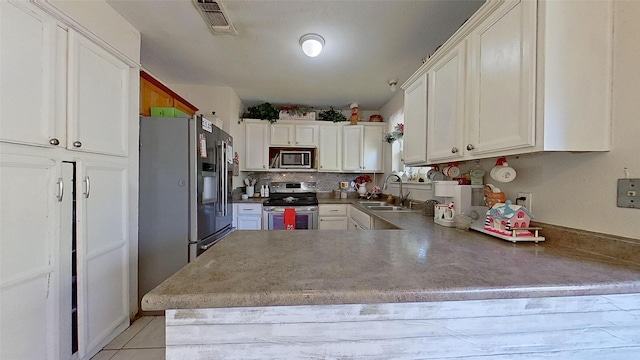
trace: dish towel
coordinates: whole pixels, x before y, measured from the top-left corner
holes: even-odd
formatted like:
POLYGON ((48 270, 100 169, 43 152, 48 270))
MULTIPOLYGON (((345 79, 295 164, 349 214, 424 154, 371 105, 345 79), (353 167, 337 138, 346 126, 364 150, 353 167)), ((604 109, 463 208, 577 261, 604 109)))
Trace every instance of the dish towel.
POLYGON ((295 208, 285 208, 284 213, 284 229, 287 230, 295 230, 295 225, 296 213, 295 208))

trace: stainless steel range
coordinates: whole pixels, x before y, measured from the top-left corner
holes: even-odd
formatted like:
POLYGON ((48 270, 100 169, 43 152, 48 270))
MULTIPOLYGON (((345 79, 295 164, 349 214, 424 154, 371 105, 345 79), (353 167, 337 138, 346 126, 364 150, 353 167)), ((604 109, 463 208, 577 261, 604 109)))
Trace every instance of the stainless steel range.
POLYGON ((291 209, 295 210, 295 229, 306 229, 308 230, 317 229, 318 225, 318 202, 316 194, 316 182, 275 182, 270 184, 270 190, 269 199, 264 201, 263 206, 263 229, 274 230, 281 230, 285 229, 285 209, 291 209))

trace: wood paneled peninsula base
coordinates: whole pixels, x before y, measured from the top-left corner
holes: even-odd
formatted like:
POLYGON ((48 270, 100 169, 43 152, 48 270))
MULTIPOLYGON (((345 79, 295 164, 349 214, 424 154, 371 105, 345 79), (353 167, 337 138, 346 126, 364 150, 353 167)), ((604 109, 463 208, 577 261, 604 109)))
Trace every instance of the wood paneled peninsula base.
POLYGON ((431 219, 412 214, 398 214, 404 220, 386 218, 408 230, 348 231, 236 231, 145 296, 142 303, 143 310, 166 310, 167 359, 283 359, 304 358, 431 359, 454 358, 477 359, 519 359, 541 357, 619 359, 630 358, 640 352, 640 266, 549 244, 511 244, 480 233, 459 231, 434 225, 431 219))

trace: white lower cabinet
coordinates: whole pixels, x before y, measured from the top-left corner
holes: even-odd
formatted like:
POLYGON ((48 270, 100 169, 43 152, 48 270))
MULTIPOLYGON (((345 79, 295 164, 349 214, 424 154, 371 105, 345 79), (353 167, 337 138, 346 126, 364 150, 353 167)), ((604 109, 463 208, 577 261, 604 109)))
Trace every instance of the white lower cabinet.
POLYGON ((249 203, 235 203, 234 206, 234 215, 236 218, 236 226, 237 230, 262 230, 262 204, 258 203, 253 204, 249 203))
POLYGON ((319 204, 319 215, 318 230, 344 230, 348 229, 347 205, 343 204, 319 204))
POLYGON ((80 337, 80 354, 85 354, 100 346, 102 341, 123 322, 128 322, 129 317, 128 256, 128 185, 127 164, 92 160, 81 162, 77 169, 76 192, 78 235, 77 261, 78 267, 78 310, 80 337))
POLYGON ((88 358, 97 352, 111 339, 129 325, 128 210, 128 185, 127 162, 114 163, 95 160, 83 162, 67 162, 37 155, 31 156, 2 152, 0 162, 0 174, 2 205, 0 212, 0 251, 2 255, 0 289, 2 300, 0 304, 1 332, 0 359, 71 359, 76 352, 79 359, 88 358), (78 333, 74 340, 74 327, 78 333))
POLYGON ((372 228, 372 221, 371 216, 358 209, 352 205, 350 206, 348 211, 349 213, 349 221, 348 228, 351 229, 364 230, 368 230, 372 228))
MULTIPOLYGON (((60 313, 57 307, 57 300, 60 292, 56 285, 62 281, 71 282, 70 275, 62 279, 58 265, 60 238, 57 229, 59 225, 61 205, 57 200, 57 182, 60 175, 60 163, 47 158, 8 155, 2 154, 0 158, 0 177, 2 205, 0 209, 0 252, 2 259, 0 266, 0 320, 0 359, 56 359, 58 352, 63 350, 58 336, 64 333, 59 320, 60 313)), ((69 307, 67 314, 71 313, 69 307)))

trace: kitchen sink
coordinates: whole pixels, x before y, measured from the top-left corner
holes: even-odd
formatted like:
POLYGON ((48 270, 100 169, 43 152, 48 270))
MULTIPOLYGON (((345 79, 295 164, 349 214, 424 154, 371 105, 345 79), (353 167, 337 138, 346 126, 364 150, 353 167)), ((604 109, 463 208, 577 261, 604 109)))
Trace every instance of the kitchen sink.
POLYGON ((359 205, 360 204, 367 207, 376 206, 386 206, 387 204, 386 202, 382 201, 359 201, 359 205))
POLYGON ((373 206, 367 206, 368 209, 375 211, 385 211, 404 212, 410 212, 414 210, 405 207, 388 205, 375 205, 373 206))

